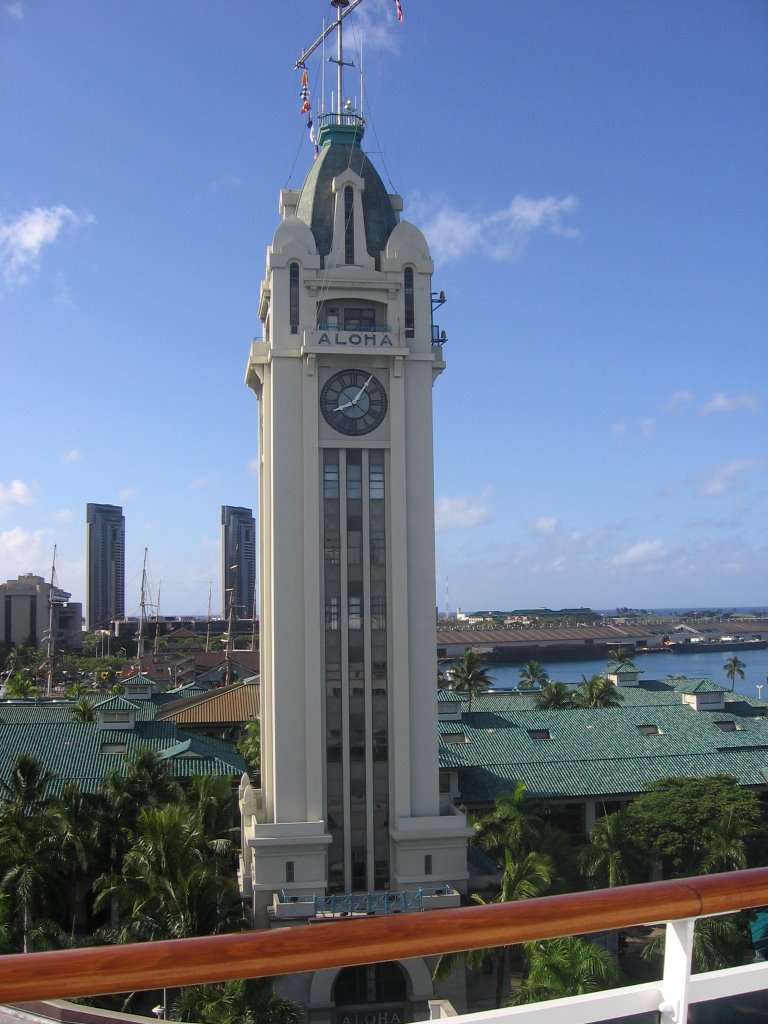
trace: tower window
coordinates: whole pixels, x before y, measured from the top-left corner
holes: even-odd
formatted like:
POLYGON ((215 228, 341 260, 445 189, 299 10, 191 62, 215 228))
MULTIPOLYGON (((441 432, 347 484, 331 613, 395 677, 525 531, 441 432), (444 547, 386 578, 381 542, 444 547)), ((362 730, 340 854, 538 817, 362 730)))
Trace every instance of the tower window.
POLYGON ((299 316, 299 267, 298 263, 292 262, 289 268, 289 307, 290 330, 292 334, 298 334, 299 316))
POLYGON ((371 629, 386 629, 386 597, 378 595, 371 598, 371 629))
POLYGON ((350 631, 362 629, 362 599, 358 596, 350 596, 348 604, 348 627, 350 631))
POLYGON ((345 233, 345 264, 354 264, 354 211, 353 207, 354 195, 353 188, 347 184, 344 190, 344 211, 345 233))
POLYGON ((428 876, 432 874, 433 870, 432 865, 432 854, 425 854, 424 859, 424 874, 428 876))
POLYGON ((295 878, 295 866, 294 861, 288 860, 285 864, 285 881, 288 883, 294 882, 295 878))
POLYGON ((326 630, 335 631, 339 629, 339 601, 338 597, 333 596, 326 599, 326 630))
POLYGON ((323 495, 325 499, 339 499, 339 469, 338 462, 333 461, 328 457, 331 453, 327 453, 326 459, 323 469, 323 495))
POLYGON ((414 273, 411 267, 404 268, 404 279, 405 333, 406 338, 414 338, 415 318, 414 291, 414 273))
POLYGON ((375 461, 372 452, 369 468, 369 492, 371 500, 382 500, 384 497, 384 470, 383 459, 381 462, 375 461))

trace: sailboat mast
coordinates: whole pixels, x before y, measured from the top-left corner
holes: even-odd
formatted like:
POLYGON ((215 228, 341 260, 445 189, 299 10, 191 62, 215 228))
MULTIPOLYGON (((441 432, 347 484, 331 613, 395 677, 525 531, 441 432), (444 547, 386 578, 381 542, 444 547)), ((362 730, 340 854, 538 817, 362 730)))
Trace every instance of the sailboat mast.
POLYGON ((161 591, 161 579, 158 584, 158 594, 156 610, 156 626, 153 653, 154 658, 157 658, 159 647, 159 628, 160 624, 159 619, 161 591))
POLYGON ((139 663, 139 672, 141 672, 141 662, 144 652, 144 636, 143 636, 145 617, 145 609, 146 605, 145 598, 147 549, 145 546, 144 555, 141 588, 139 625, 137 641, 137 655, 139 663))
POLYGON ((52 697, 55 654, 54 605, 55 570, 57 545, 54 545, 51 572, 51 579, 48 603, 48 618, 47 659, 46 696, 52 697))
POLYGON ((205 654, 209 652, 210 638, 211 612, 212 581, 212 579, 209 583, 208 609, 207 620, 205 652, 205 654))

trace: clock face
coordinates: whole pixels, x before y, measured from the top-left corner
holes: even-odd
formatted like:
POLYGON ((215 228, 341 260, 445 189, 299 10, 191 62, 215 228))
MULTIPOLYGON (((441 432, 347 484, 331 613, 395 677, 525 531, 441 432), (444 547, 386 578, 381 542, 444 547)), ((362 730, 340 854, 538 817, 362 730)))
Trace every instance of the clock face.
POLYGON ((361 436, 373 431, 381 424, 387 412, 388 402, 387 395, 383 385, 374 375, 362 369, 344 369, 331 376, 323 386, 320 397, 320 407, 326 421, 334 430, 349 436, 361 436))

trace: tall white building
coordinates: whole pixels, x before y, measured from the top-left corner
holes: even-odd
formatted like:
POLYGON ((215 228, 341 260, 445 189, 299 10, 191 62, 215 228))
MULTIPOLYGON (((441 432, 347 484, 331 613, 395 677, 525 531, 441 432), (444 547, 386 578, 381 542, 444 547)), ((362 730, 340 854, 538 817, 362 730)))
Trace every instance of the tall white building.
POLYGON ((439 794, 436 683, 432 384, 445 367, 441 345, 433 338, 431 278, 434 266, 423 234, 401 216, 402 198, 389 193, 361 148, 364 120, 347 110, 320 116, 319 151, 301 190, 280 192, 281 222, 269 247, 259 306, 264 338, 252 344, 245 380, 259 398, 259 551, 262 712, 262 791, 244 790, 243 886, 252 896, 257 924, 277 900, 316 895, 425 890, 445 881, 458 890, 466 887, 466 819, 439 794))

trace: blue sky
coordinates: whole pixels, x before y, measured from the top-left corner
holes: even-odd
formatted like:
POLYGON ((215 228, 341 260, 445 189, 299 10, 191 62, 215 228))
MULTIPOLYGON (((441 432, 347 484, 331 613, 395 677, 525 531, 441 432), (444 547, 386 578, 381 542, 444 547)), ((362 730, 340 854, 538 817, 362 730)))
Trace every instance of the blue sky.
MULTIPOLYGON (((492 0, 479 6, 451 0, 402 0, 406 23, 397 25, 391 0, 364 0, 354 31, 365 38, 367 148, 388 186, 405 196, 405 215, 424 229, 436 260, 434 286, 449 295, 438 319, 448 335, 446 371, 435 386, 438 601, 440 607, 751 605, 768 603, 766 360, 768 317, 768 7, 763 0, 492 0)), ((0 4, 0 334, 3 403, 0 454, 0 578, 30 571, 48 576, 54 542, 58 545, 60 584, 84 600, 84 522, 86 501, 122 503, 127 521, 127 612, 137 612, 143 548, 148 546, 153 588, 162 580, 162 611, 205 613, 210 580, 218 611, 220 504, 256 505, 256 400, 242 383, 250 337, 260 334, 256 311, 266 247, 276 227, 279 188, 300 186, 313 158, 299 110, 296 56, 318 34, 329 7, 319 0, 100 3, 95 0, 3 0, 0 4)), ((317 60, 309 66, 315 100, 317 60)))

